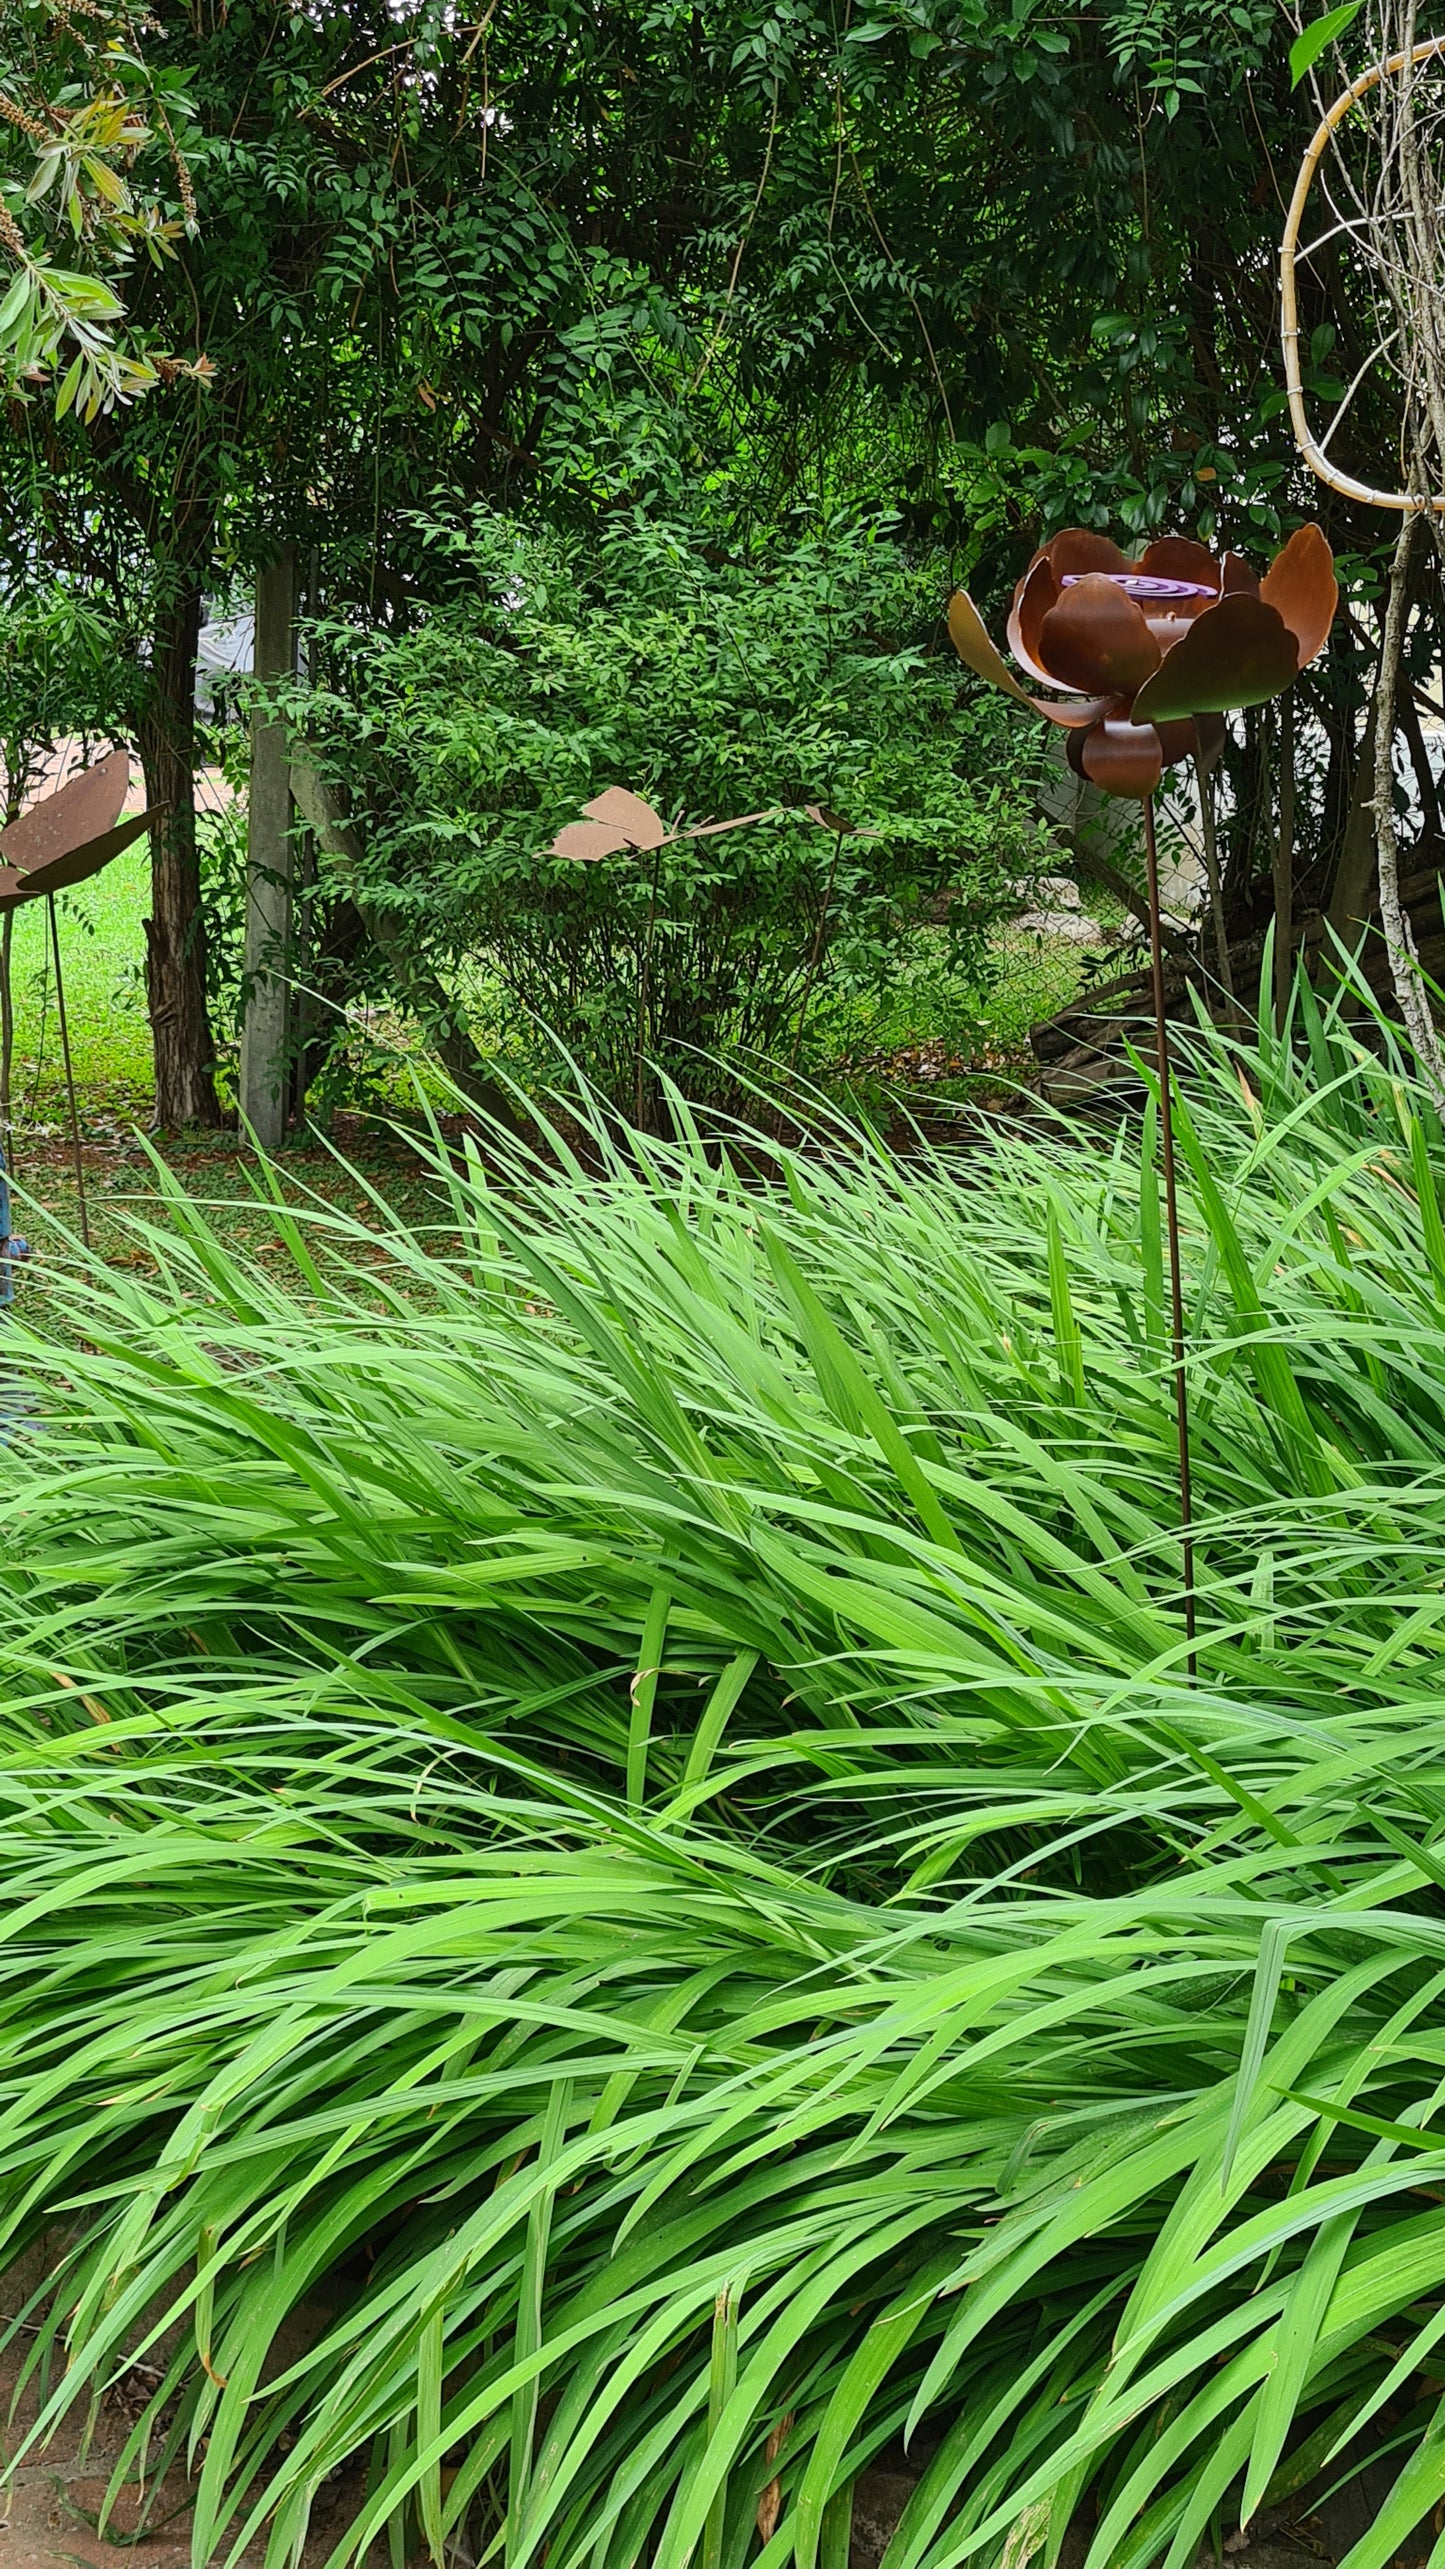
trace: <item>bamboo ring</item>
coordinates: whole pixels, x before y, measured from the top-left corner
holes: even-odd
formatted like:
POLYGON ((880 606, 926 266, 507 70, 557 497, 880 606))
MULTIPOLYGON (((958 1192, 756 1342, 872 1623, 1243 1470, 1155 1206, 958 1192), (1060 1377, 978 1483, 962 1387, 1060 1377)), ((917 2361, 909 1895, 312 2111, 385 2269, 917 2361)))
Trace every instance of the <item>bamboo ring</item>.
POLYGON ((1291 421, 1299 451, 1317 476, 1340 495, 1377 507, 1405 513, 1430 509, 1445 514, 1445 495, 1432 498, 1422 493, 1386 492, 1358 481, 1332 465, 1314 438, 1306 412, 1299 360, 1300 334, 1295 275, 1295 259, 1306 200, 1329 140, 1350 109, 1381 80, 1424 61, 1445 55, 1445 36, 1398 53, 1359 76, 1332 105, 1315 132, 1301 166, 1288 211, 1281 251, 1280 283, 1283 360, 1291 421))

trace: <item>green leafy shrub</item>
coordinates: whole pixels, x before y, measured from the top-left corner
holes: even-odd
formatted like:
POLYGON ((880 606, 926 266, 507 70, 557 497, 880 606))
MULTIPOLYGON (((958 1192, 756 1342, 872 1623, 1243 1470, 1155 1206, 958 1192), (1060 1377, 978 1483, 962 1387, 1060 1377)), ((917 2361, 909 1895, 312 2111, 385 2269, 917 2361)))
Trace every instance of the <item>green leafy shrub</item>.
POLYGON ((58 743, 79 736, 97 742, 130 734, 140 699, 143 674, 115 620, 74 585, 56 579, 42 585, 31 578, 0 590, 0 775, 4 788, 0 822, 22 806, 37 785, 45 760, 58 743))
POLYGON ((996 711, 963 707, 954 655, 936 656, 944 566, 912 566, 884 528, 840 522, 826 535, 750 555, 641 515, 610 521, 594 543, 523 534, 488 515, 432 544, 446 575, 447 601, 401 631, 323 630, 332 685, 297 701, 297 715, 352 803, 364 851, 347 884, 401 933, 409 957, 443 970, 465 1004, 467 971, 482 959, 501 976, 516 1009, 566 1039, 584 1071, 610 1095, 652 1111, 658 1084, 640 1057, 660 1060, 695 1093, 718 1083, 709 1057, 791 1057, 816 990, 881 988, 923 922, 942 914, 954 956, 982 970, 987 935, 1035 864, 1038 844, 1016 740, 1005 755, 996 711), (774 811, 764 826, 585 865, 551 855, 551 838, 600 789, 620 783, 649 797, 672 823, 774 811), (840 812, 859 834, 841 838, 804 817, 808 802, 840 812))
POLYGON ((1308 1007, 1309 1070, 1273 1038, 1203 1059, 1181 1122, 1198 1559, 1198 1681, 1186 1674, 1155 1133, 1001 1135, 991 1155, 897 1166, 864 1145, 748 1180, 701 1148, 655 1140, 587 1167, 437 1168, 437 1233, 276 1210, 292 1274, 236 1253, 175 1190, 155 1272, 57 1272, 6 1345, 21 1416, 0 1450, 0 2258, 63 2226, 72 2247, 23 2329, 52 2419, 146 2343, 161 2375, 128 2464, 195 2455, 198 2563, 235 2559, 249 2532, 291 2561, 330 2474, 348 2560, 389 2521, 395 2545, 567 2569, 841 2563, 855 2476, 907 2432, 918 2478, 889 2569, 1049 2560, 1072 2523, 1090 2569, 1191 2569, 1200 2540, 1357 2466, 1372 2418, 1397 2477, 1350 2569, 1379 2569, 1445 2495, 1439 2346, 1445 2289, 1441 1661, 1445 1608, 1445 1343, 1438 1126, 1407 1078, 1308 1007))

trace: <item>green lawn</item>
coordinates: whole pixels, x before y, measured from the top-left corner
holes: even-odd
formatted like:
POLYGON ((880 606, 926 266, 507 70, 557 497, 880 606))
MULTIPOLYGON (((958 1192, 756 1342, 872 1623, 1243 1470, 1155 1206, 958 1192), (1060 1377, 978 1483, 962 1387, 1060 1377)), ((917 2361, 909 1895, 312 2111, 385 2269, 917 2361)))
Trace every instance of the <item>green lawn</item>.
MULTIPOLYGON (((153 1095, 150 1041, 143 982, 144 920, 148 897, 148 850, 143 840, 117 858, 105 872, 58 900, 63 979, 75 1073, 87 1132, 124 1129, 149 1119, 153 1095)), ((65 1112, 62 1058, 45 904, 23 904, 15 914, 12 968, 17 1021, 14 1097, 20 1127, 61 1125, 65 1112)))

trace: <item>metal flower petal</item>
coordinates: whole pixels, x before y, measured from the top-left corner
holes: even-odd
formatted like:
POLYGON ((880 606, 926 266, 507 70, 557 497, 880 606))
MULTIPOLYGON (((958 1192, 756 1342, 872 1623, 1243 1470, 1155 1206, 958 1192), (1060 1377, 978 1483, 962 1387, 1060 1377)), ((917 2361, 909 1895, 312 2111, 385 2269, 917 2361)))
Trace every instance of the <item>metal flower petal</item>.
POLYGON ((1110 574, 1093 572, 1075 578, 1042 620, 1039 639, 1041 663, 1055 683, 1085 691, 1131 696, 1159 667, 1161 653, 1139 606, 1110 574))
POLYGON ((1289 687, 1299 670, 1297 639, 1274 608, 1246 594, 1225 595, 1192 624, 1134 700, 1136 718, 1157 722, 1205 713, 1237 710, 1265 701, 1289 687))
POLYGON ((1053 682, 1040 657, 1040 630, 1044 616, 1056 605, 1062 592, 1047 555, 1038 555, 1015 589, 1007 621, 1007 639, 1015 658, 1034 679, 1046 685, 1053 682))
POLYGON ((1153 725, 1120 719, 1104 719, 1082 737, 1078 761, 1086 778, 1106 792, 1118 797, 1141 798, 1153 792, 1160 780, 1164 765, 1162 739, 1153 725))
POLYGON ((1129 569, 1127 557, 1112 540, 1092 530, 1068 528, 1055 535, 1035 558, 1049 561, 1056 583, 1093 572, 1120 573, 1129 569))
POLYGON ((1339 601, 1331 550, 1319 527, 1308 524, 1295 531, 1275 559, 1259 588, 1260 601, 1275 609, 1297 640, 1299 669, 1309 665, 1325 645, 1339 601))
POLYGON ((960 589, 954 593, 949 605, 947 619, 950 637, 959 656, 976 675, 1026 704, 1030 701, 1025 690, 1009 670, 966 591, 960 589))

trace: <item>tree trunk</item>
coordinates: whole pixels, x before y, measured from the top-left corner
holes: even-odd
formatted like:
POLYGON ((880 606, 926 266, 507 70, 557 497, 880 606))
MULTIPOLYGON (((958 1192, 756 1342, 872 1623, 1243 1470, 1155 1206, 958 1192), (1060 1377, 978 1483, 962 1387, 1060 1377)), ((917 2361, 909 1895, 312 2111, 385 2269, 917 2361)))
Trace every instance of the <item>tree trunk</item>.
POLYGON ((145 921, 147 990, 155 1063, 155 1124, 165 1129, 194 1124, 217 1126, 222 1120, 214 1085, 214 1048, 206 1001, 205 944, 196 835, 194 690, 202 597, 199 579, 182 575, 158 611, 153 641, 150 700, 138 734, 148 804, 169 806, 151 828, 153 915, 145 921))
POLYGON ((1410 555, 1418 524, 1418 512, 1406 514, 1392 561, 1382 648, 1375 744, 1376 771, 1374 804, 1381 920, 1395 997, 1419 1072, 1439 1108, 1445 1108, 1445 1063, 1415 945, 1412 926, 1400 896, 1393 772, 1395 721, 1409 614, 1410 555))

